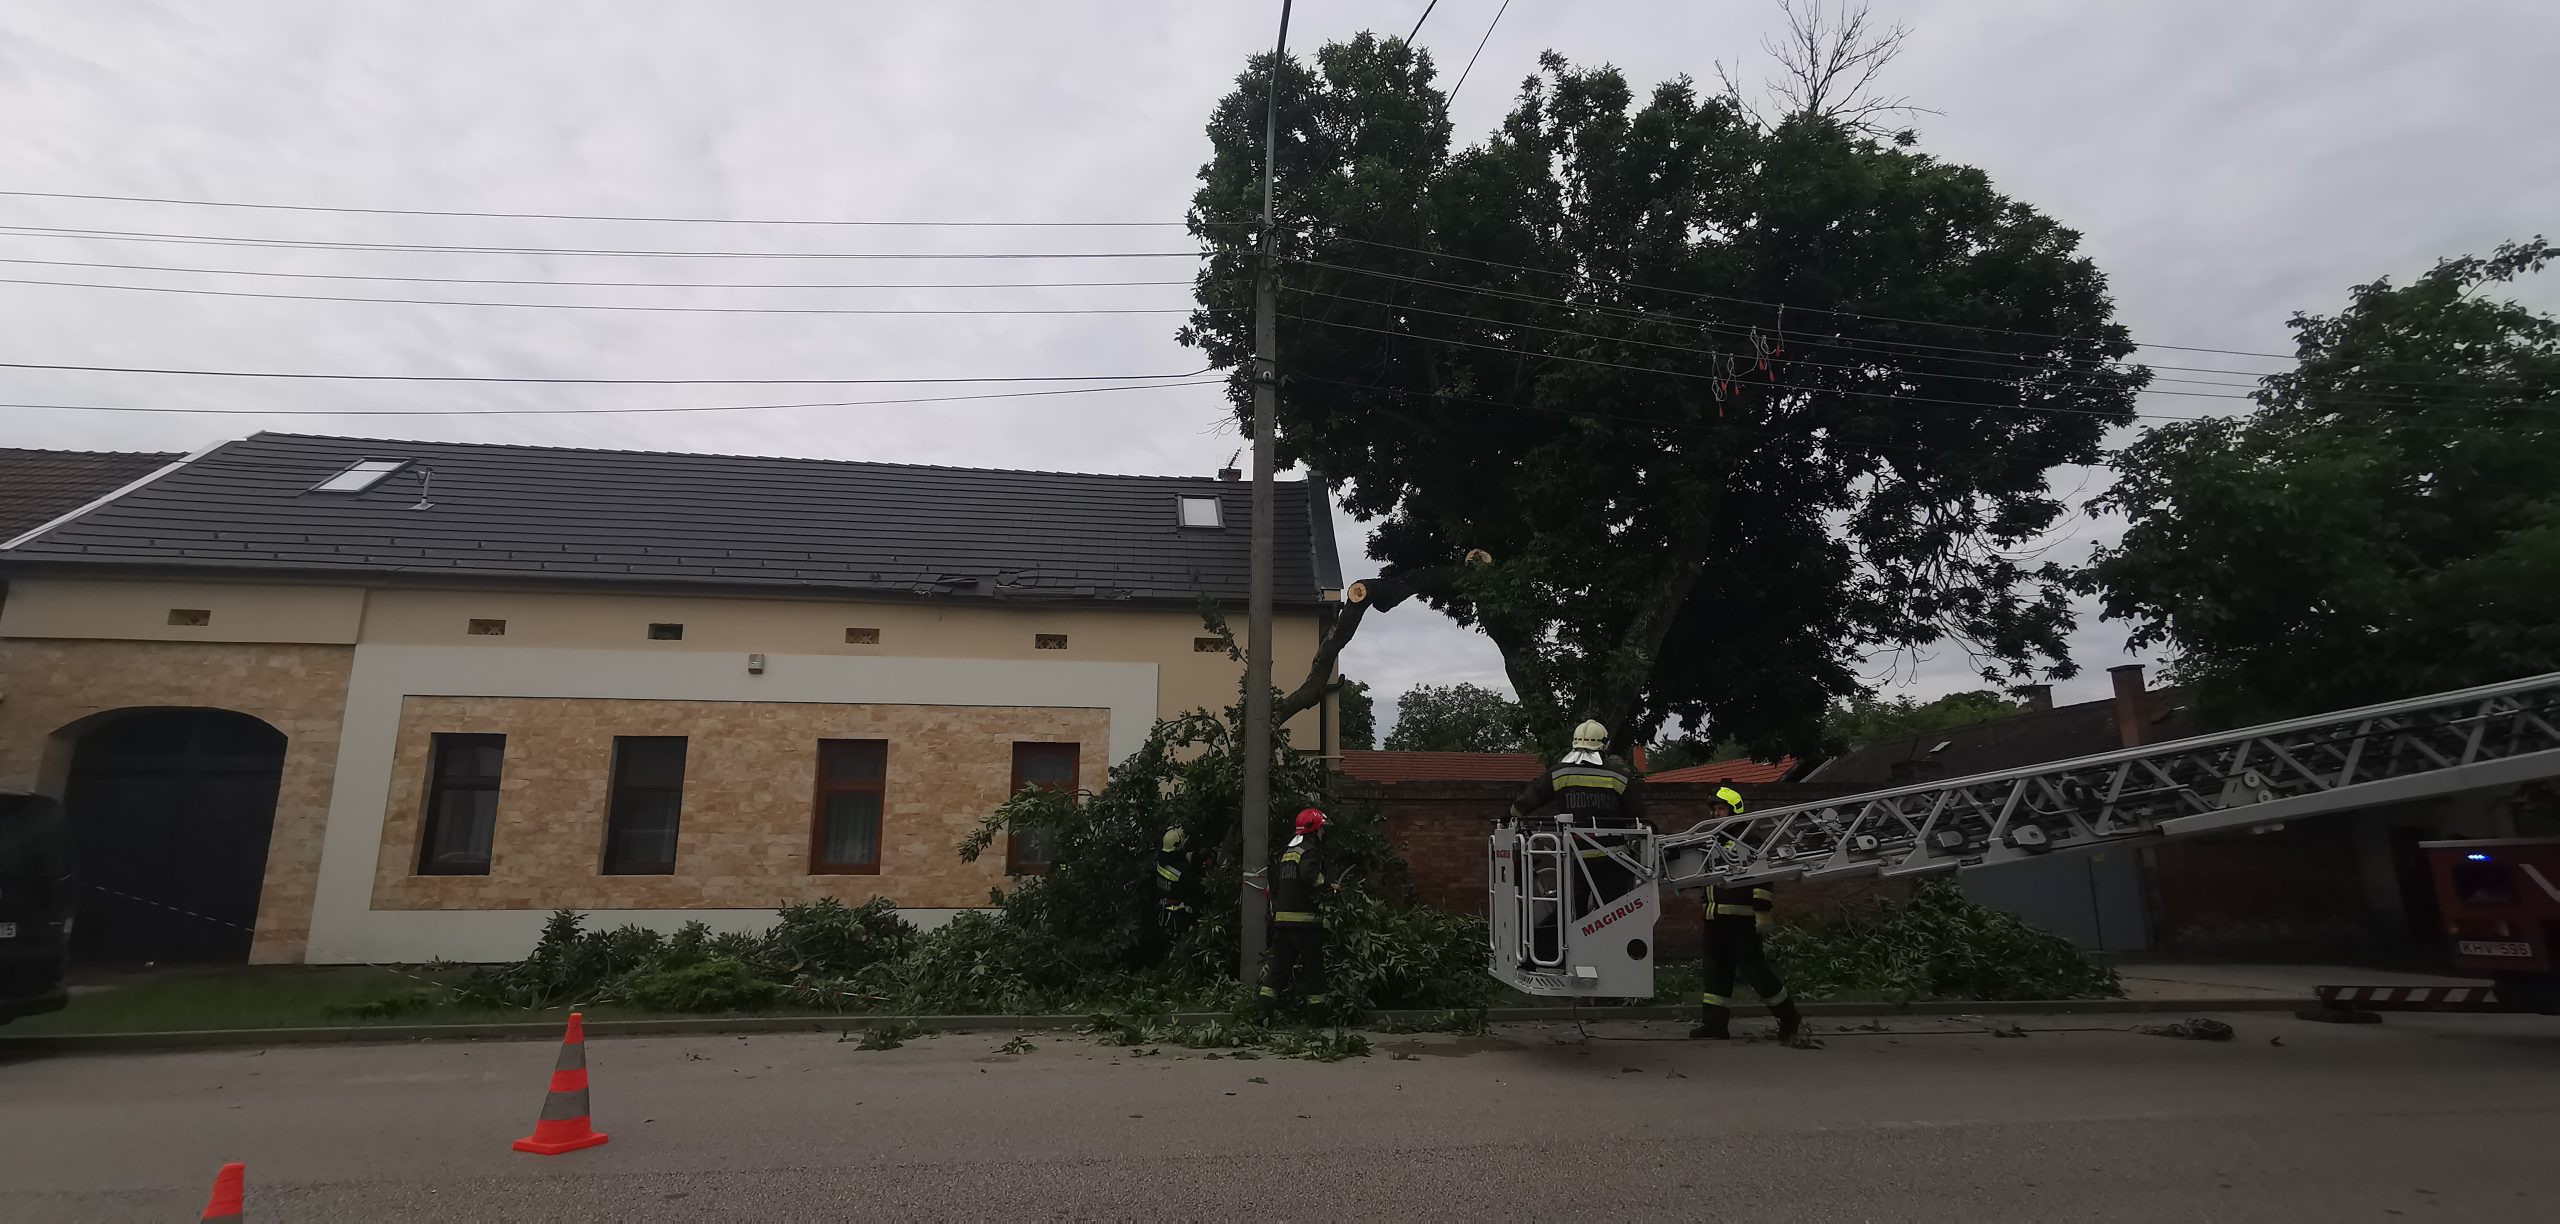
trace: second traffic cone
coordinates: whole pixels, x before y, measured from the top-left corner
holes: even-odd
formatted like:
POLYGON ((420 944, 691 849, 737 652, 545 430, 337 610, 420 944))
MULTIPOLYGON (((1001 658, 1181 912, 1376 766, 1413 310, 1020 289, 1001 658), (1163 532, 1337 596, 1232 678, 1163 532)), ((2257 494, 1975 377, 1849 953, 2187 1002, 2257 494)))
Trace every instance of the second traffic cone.
POLYGON ((563 1045, 551 1077, 548 1094, 533 1135, 514 1141, 513 1150, 553 1156, 607 1143, 608 1136, 592 1129, 589 1113, 588 1075, 583 1048, 583 1021, 581 1013, 570 1013, 563 1045))
POLYGON ((241 1221, 244 1217, 244 1197, 245 1163, 234 1162, 223 1165, 219 1171, 208 1202, 200 1218, 201 1221, 241 1221))

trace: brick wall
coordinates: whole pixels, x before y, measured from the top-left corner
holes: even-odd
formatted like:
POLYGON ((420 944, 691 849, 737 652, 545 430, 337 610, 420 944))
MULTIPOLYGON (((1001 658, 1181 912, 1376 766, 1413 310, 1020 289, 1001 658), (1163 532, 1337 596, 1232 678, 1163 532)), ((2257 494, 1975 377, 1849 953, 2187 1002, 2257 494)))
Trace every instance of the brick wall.
MULTIPOLYGON (((1336 776, 1334 793, 1344 801, 1373 803, 1385 813, 1390 839, 1406 860, 1417 892, 1429 904, 1456 912, 1483 913, 1487 903, 1487 836, 1522 786, 1508 782, 1372 782, 1336 776)), ((1778 891, 1781 916, 1815 916, 1876 893, 1885 883, 1871 878, 1787 886, 1778 891)), ((1661 962, 1676 962, 1697 957, 1702 933, 1697 901, 1690 897, 1666 896, 1655 934, 1661 962)), ((1708 818, 1714 784, 1650 784, 1644 793, 1657 825, 1672 831, 1708 818)), ((1853 787, 1777 783, 1739 786, 1748 808, 1786 806, 1855 792, 1853 787)))
POLYGON ((1005 878, 1002 842, 974 863, 962 862, 955 847, 1010 792, 1013 742, 1071 742, 1081 745, 1080 783, 1098 788, 1108 763, 1109 711, 1088 709, 409 696, 404 700, 372 901, 376 909, 580 909, 763 908, 832 896, 856 903, 882 894, 909 908, 977 907, 1005 878), (416 875, 430 743, 439 732, 507 736, 490 872, 479 876, 416 875), (604 875, 599 872, 614 737, 671 735, 689 738, 675 873, 668 875, 604 875), (887 745, 879 872, 875 874, 810 874, 817 741, 836 739, 882 739, 887 745))
POLYGON ((316 887, 329 795, 332 790, 352 647, 324 645, 0 639, 0 785, 49 790, 60 786, 78 736, 118 711, 176 707, 220 708, 258 717, 286 736, 286 749, 250 955, 252 963, 291 963, 303 959, 316 887))

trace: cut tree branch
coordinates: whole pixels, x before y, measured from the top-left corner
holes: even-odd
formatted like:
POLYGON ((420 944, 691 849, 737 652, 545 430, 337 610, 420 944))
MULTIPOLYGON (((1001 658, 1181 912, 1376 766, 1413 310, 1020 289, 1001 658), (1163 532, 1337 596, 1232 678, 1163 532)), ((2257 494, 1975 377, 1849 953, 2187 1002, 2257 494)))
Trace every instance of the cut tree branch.
POLYGON ((1320 641, 1304 682, 1277 703, 1273 713, 1275 726, 1319 704, 1340 685, 1334 674, 1340 652, 1352 641, 1363 618, 1370 611, 1384 612, 1417 594, 1442 594, 1454 589, 1461 571, 1459 566, 1441 566, 1367 579, 1353 584, 1345 593, 1345 603, 1320 641))

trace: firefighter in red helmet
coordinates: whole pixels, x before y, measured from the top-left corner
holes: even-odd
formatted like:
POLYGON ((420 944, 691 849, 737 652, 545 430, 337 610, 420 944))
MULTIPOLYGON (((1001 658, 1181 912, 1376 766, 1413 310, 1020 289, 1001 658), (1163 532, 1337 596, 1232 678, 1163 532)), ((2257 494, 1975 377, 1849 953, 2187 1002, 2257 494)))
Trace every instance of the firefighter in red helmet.
POLYGON ((1322 845, 1329 818, 1319 809, 1309 808, 1297 814, 1294 835, 1270 872, 1271 933, 1257 999, 1258 1014, 1267 1022, 1287 994, 1302 993, 1309 1008, 1321 1010, 1328 1002, 1324 963, 1326 932, 1321 899, 1331 881, 1322 845))

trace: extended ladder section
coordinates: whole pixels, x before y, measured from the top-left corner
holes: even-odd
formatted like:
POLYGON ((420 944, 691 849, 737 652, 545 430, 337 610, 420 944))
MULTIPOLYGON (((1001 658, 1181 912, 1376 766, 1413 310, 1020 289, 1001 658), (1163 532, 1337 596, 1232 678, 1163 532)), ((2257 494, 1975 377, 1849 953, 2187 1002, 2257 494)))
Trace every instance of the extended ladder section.
POLYGON ((1489 845, 1488 882, 1493 974, 1518 990, 1546 996, 1643 997, 1650 995, 1652 929, 1662 892, 1695 892, 1721 884, 1956 871, 2048 855, 2281 824, 2320 815, 2560 776, 2560 672, 2513 681, 2025 768, 1913 785, 1701 823, 1681 833, 1622 836, 1614 851, 1643 874, 1617 897, 1600 897, 1582 855, 1597 848, 1590 831, 1536 817, 1498 824, 1489 845))
POLYGON ((1920 784, 1707 822, 1661 840, 1665 888, 1688 892, 1717 885, 1873 874, 1893 876, 1956 870, 2060 853, 2239 829, 2268 827, 2313 816, 2560 776, 2560 672, 2546 675, 2008 771, 1920 784))

